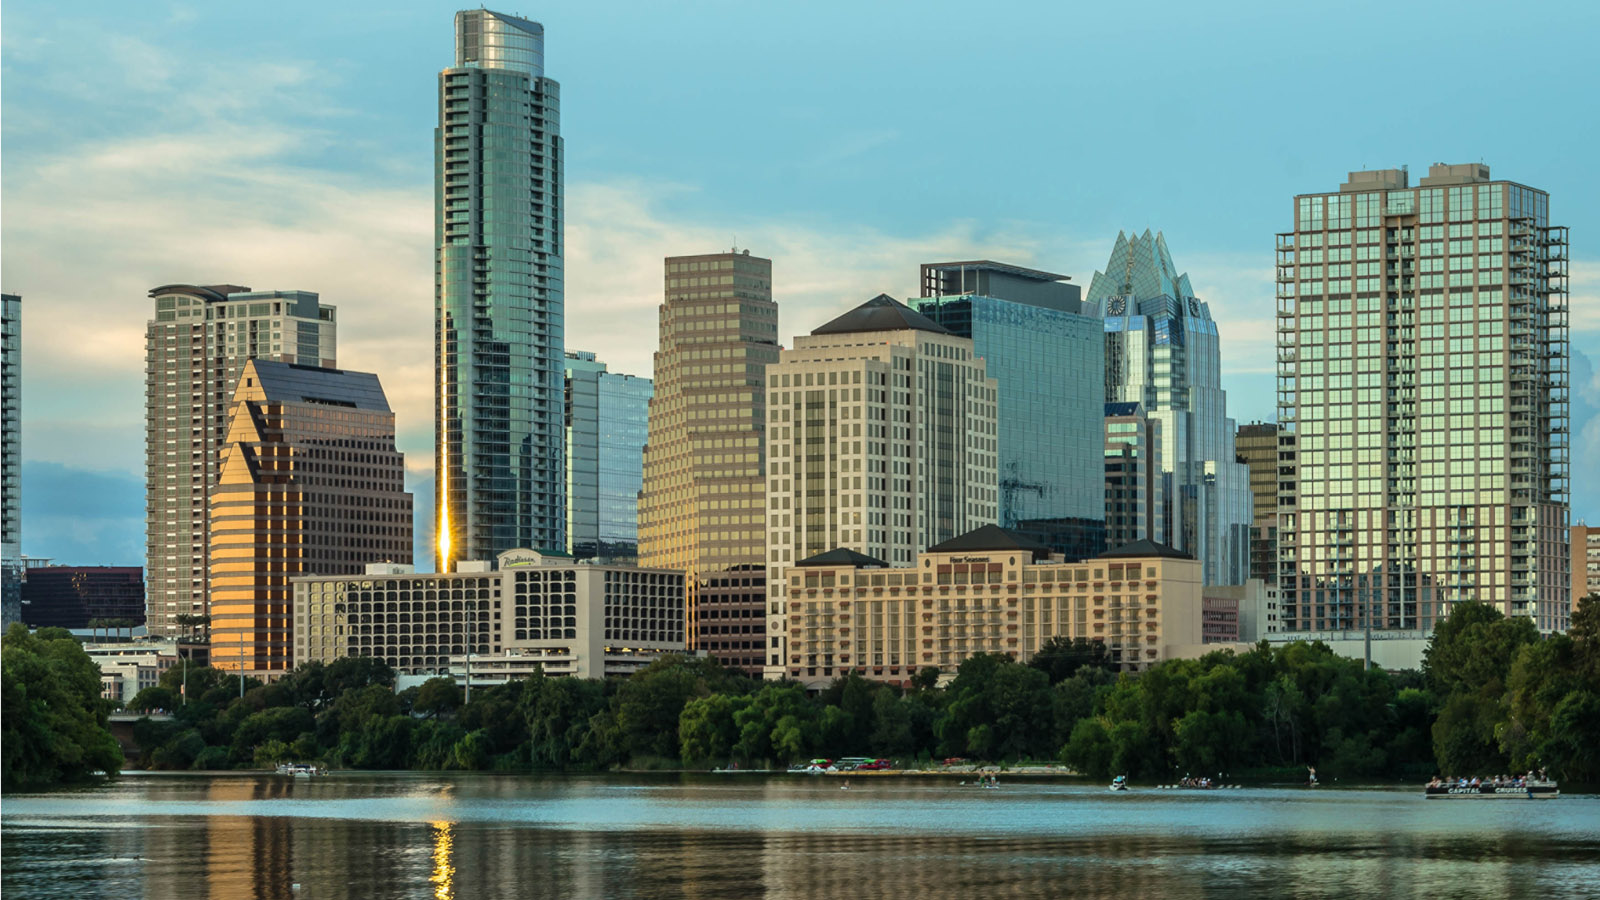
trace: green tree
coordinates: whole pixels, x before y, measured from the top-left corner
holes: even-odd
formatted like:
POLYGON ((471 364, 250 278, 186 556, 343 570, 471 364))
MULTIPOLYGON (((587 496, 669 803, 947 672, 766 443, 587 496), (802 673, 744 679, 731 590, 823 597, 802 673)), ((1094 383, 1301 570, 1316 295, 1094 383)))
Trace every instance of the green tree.
POLYGON ((1054 685, 1074 676, 1083 668, 1110 673, 1117 671, 1117 664, 1110 657, 1104 642, 1081 637, 1069 639, 1058 635, 1045 642, 1026 665, 1043 671, 1048 677, 1050 684, 1054 685))
POLYGON ((429 679, 419 686, 412 704, 412 710, 430 718, 455 712, 462 704, 462 690, 452 679, 444 677, 437 677, 429 679))
POLYGON ((124 756, 107 728, 107 706, 101 698, 100 670, 65 629, 46 628, 33 635, 21 623, 13 625, 0 642, 0 751, 3 767, 0 782, 5 788, 36 787, 83 779, 99 770, 114 775, 120 770, 124 756))
POLYGON ((679 729, 682 761, 687 764, 721 761, 729 759, 739 738, 739 728, 736 722, 736 714, 750 705, 750 697, 715 694, 690 700, 685 706, 680 716, 679 729))

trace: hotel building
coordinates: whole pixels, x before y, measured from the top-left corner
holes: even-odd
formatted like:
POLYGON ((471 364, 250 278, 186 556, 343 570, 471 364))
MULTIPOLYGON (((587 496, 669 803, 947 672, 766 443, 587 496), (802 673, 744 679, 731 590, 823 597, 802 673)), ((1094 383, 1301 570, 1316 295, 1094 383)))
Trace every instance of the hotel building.
POLYGON ((929 548, 908 565, 897 566, 842 548, 808 558, 786 570, 788 658, 782 674, 817 689, 850 672, 875 680, 903 683, 924 666, 952 675, 962 662, 976 653, 1001 653, 1025 663, 1051 638, 1103 640, 1122 671, 1140 671, 1165 658, 1167 646, 1201 643, 1201 570, 1197 560, 1164 545, 1143 541, 1085 561, 1069 563, 1049 554, 1044 546, 991 525, 929 548))
POLYGON ((212 666, 270 677, 294 668, 290 579, 302 575, 351 575, 378 561, 409 564, 413 550, 412 496, 404 490, 404 462, 395 445, 395 420, 376 375, 253 359, 245 365, 232 405, 218 482, 210 497, 210 657, 212 666))
POLYGON ((767 623, 768 677, 781 677, 792 668, 793 653, 783 643, 789 621, 786 568, 831 548, 844 548, 897 565, 910 565, 917 550, 997 520, 997 384, 974 353, 972 343, 886 295, 881 295, 802 336, 767 370, 768 404, 767 562, 771 587, 767 623))
POLYGON ((1550 225, 1546 192, 1492 177, 1486 164, 1434 165, 1414 188, 1405 169, 1356 172, 1336 191, 1299 195, 1294 200, 1293 229, 1277 238, 1278 416, 1297 491, 1279 504, 1279 583, 1284 631, 1318 633, 1377 629, 1425 634, 1458 602, 1475 599, 1534 622, 1542 633, 1561 631, 1569 626, 1568 491, 1569 437, 1567 228, 1550 225))
POLYGON ((296 660, 329 662, 345 656, 379 658, 403 675, 471 675, 472 683, 524 676, 541 669, 545 674, 595 678, 632 672, 663 654, 686 651, 684 575, 676 571, 576 562, 567 556, 519 549, 501 554, 495 561, 462 561, 452 573, 415 574, 400 566, 374 565, 362 577, 298 578, 293 585, 296 660))
POLYGON ((649 403, 648 432, 638 516, 639 565, 676 570, 685 573, 691 647, 753 673, 761 671, 765 638, 765 539, 766 367, 777 361, 778 307, 772 300, 772 262, 744 251, 666 258, 664 266, 665 300, 659 310, 659 348, 654 357, 654 393, 649 403))
POLYGON ((243 286, 174 284, 150 290, 155 312, 146 330, 146 562, 147 624, 151 635, 173 637, 183 632, 176 615, 207 615, 208 551, 210 541, 209 496, 217 481, 230 410, 239 377, 247 361, 257 359, 316 366, 335 367, 336 309, 320 303, 317 293, 302 291, 253 291, 243 286))

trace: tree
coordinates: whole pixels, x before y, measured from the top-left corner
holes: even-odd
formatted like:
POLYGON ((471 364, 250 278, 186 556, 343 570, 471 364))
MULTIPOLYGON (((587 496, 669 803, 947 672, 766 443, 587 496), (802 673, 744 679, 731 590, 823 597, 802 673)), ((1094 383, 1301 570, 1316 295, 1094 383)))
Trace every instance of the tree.
POLYGON ((452 679, 444 677, 437 677, 429 679, 419 686, 411 707, 413 711, 430 718, 456 711, 462 704, 462 690, 452 679))
POLYGON ((1081 637, 1069 639, 1062 636, 1056 636, 1045 642, 1026 665, 1044 672, 1049 678, 1050 684, 1054 685, 1074 676, 1079 670, 1085 668, 1107 672, 1116 672, 1117 664, 1110 657, 1104 642, 1081 637))
POLYGON ((0 758, 3 762, 0 784, 6 788, 35 787, 80 780, 100 770, 113 775, 119 771, 124 757, 107 728, 107 706, 101 698, 100 670, 65 629, 46 628, 33 635, 21 623, 13 625, 0 643, 0 758))
POLYGON ((687 764, 729 759, 739 738, 739 729, 736 720, 737 713, 750 705, 750 697, 715 694, 693 699, 684 706, 679 723, 681 759, 687 764))

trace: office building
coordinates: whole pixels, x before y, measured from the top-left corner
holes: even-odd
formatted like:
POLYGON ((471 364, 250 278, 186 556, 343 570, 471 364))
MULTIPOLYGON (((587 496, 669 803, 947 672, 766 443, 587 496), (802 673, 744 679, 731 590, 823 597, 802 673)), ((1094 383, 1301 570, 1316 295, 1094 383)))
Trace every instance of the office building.
POLYGON ((1027 535, 1073 558, 1089 557, 1106 549, 1100 437, 1104 390, 1104 330, 1098 308, 1082 303, 1078 286, 1067 283, 1069 277, 985 260, 926 264, 921 267, 923 298, 916 301, 917 310, 957 335, 968 338, 999 388, 999 518, 1002 526, 1027 535))
POLYGON ((1252 578, 1240 585, 1206 586, 1202 593, 1207 602, 1216 601, 1218 605, 1236 612, 1237 637, 1231 639, 1247 644, 1253 644, 1261 640, 1274 640, 1281 629, 1277 591, 1259 579, 1252 578))
POLYGON ((1164 537, 1165 481, 1161 464, 1161 421, 1147 415, 1139 403, 1105 403, 1104 408, 1103 480, 1106 541, 1117 548, 1143 539, 1160 543, 1164 537))
POLYGON ((639 565, 685 572, 691 647, 705 650, 728 665, 760 667, 765 641, 765 544, 766 366, 777 361, 778 306, 772 301, 772 261, 741 252, 666 258, 664 265, 665 300, 659 311, 659 347, 654 357, 654 392, 649 405, 648 440, 644 456, 644 482, 639 501, 639 565), (716 633, 703 631, 701 622, 718 622, 716 633))
POLYGON ((231 402, 245 362, 255 358, 307 365, 336 366, 336 308, 320 303, 317 293, 301 291, 253 291, 243 286, 173 284, 150 290, 155 312, 146 331, 146 565, 147 623, 153 636, 174 636, 182 630, 177 615, 207 615, 207 551, 210 540, 208 495, 216 484, 231 402))
POLYGON ((1227 417, 1225 393, 1220 386, 1220 338, 1207 304, 1195 297, 1187 275, 1177 273, 1163 236, 1146 231, 1141 237, 1119 234, 1105 272, 1095 272, 1086 300, 1104 310, 1107 402, 1140 403, 1148 416, 1161 421, 1161 463, 1165 477, 1163 529, 1167 543, 1200 559, 1206 584, 1240 583, 1247 577, 1252 500, 1247 469, 1236 461, 1233 421, 1227 417))
POLYGON ((568 554, 579 560, 594 558, 629 565, 637 560, 638 498, 643 482, 643 453, 647 438, 648 407, 653 383, 647 378, 610 372, 591 352, 566 350, 566 389, 568 554))
POLYGON ((412 496, 404 490, 404 462, 395 445, 395 420, 376 375, 254 359, 246 364, 233 399, 217 485, 210 497, 210 660, 214 667, 271 677, 294 668, 290 578, 302 575, 356 575, 372 562, 410 563, 412 552, 412 496))
POLYGON ((120 623, 118 627, 131 628, 146 624, 144 577, 141 567, 77 566, 29 567, 21 587, 21 620, 32 628, 53 627, 72 629, 88 629, 91 621, 120 623))
POLYGON ((1569 543, 1571 557, 1569 567, 1571 587, 1571 603, 1574 610, 1580 600, 1591 594, 1600 594, 1600 527, 1592 527, 1580 522, 1571 528, 1569 543))
POLYGON ((4 414, 0 421, 0 628, 20 620, 21 586, 22 579, 20 498, 21 488, 21 299, 19 295, 0 294, 0 414, 4 414))
POLYGON ((910 565, 917 551, 997 520, 999 497, 997 482, 998 388, 966 339, 886 295, 880 295, 798 338, 767 371, 768 404, 767 565, 772 587, 768 612, 768 677, 780 677, 793 668, 793 650, 784 651, 789 593, 785 570, 803 560, 839 547, 899 566, 910 565))
POLYGON ((1285 632, 1316 633, 1380 629, 1425 634, 1459 601, 1485 601, 1509 616, 1529 617, 1543 633, 1564 630, 1569 624, 1567 229, 1549 224, 1546 192, 1492 177, 1484 164, 1434 165, 1414 188, 1405 169, 1356 172, 1336 191, 1296 196, 1292 231, 1277 235, 1278 419, 1295 486, 1292 506, 1279 499, 1279 583, 1285 632))
POLYGON ((464 561, 451 573, 414 574, 402 566, 373 566, 361 577, 298 578, 293 585, 296 660, 328 662, 348 655, 379 658, 403 675, 470 675, 473 685, 535 673, 593 678, 630 673, 663 654, 685 651, 687 631, 682 572, 595 563, 577 563, 568 556, 519 549, 503 553, 494 561, 464 561))
POLYGON ((1235 440, 1236 458, 1249 469, 1250 487, 1254 503, 1250 539, 1249 577, 1262 580, 1266 584, 1275 586, 1277 578, 1277 518, 1280 495, 1293 498, 1293 466, 1280 459, 1280 436, 1278 426, 1272 423, 1253 423, 1239 427, 1235 440))
POLYGON ((518 546, 560 551, 565 545, 563 226, 563 148, 560 136, 558 84, 544 75, 544 30, 539 23, 482 9, 455 14, 455 63, 439 75, 439 125, 435 132, 436 351, 436 569, 448 572, 457 559, 485 559, 518 546))
POLYGON ((932 666, 951 676, 963 661, 978 653, 1001 653, 1025 664, 1052 638, 1101 640, 1123 671, 1140 671, 1165 658, 1167 646, 1201 643, 1202 602, 1199 562, 1164 545, 1143 541, 1084 561, 1068 562, 1027 538, 989 525, 927 549, 908 564, 897 566, 843 547, 800 561, 784 571, 789 658, 782 674, 819 688, 851 672, 872 680, 906 683, 920 668, 932 666))
POLYGON ((84 644, 84 651, 100 671, 101 697, 107 700, 113 700, 125 705, 134 699, 140 691, 158 686, 161 674, 173 666, 181 664, 177 644, 165 641, 140 641, 123 643, 84 644))

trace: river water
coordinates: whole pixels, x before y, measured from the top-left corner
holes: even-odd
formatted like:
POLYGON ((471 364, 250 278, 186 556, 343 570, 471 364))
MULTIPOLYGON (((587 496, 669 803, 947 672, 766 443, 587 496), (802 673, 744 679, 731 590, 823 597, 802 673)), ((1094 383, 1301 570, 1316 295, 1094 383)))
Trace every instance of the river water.
POLYGON ((1261 789, 1174 793, 1150 789, 1114 794, 1097 785, 1007 781, 997 790, 974 790, 943 779, 856 778, 841 792, 839 779, 775 776, 564 777, 341 773, 312 779, 257 775, 126 775, 114 783, 70 792, 7 796, 0 805, 0 890, 8 900, 59 898, 510 898, 927 898, 1449 897, 1600 897, 1600 796, 1565 796, 1553 801, 1424 801, 1419 790, 1261 789))

